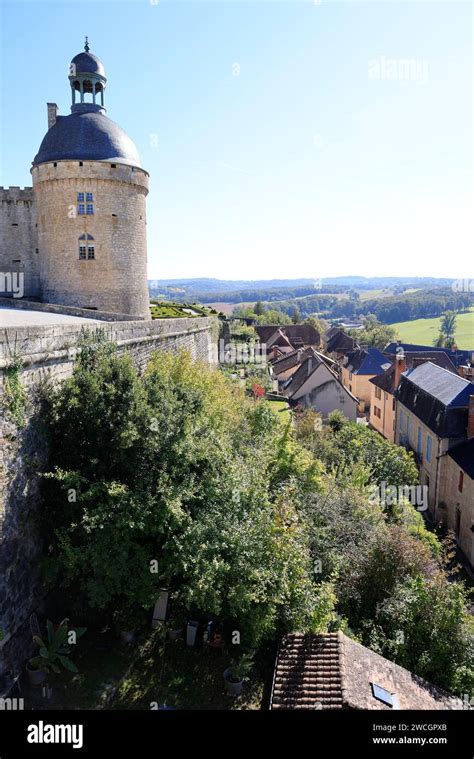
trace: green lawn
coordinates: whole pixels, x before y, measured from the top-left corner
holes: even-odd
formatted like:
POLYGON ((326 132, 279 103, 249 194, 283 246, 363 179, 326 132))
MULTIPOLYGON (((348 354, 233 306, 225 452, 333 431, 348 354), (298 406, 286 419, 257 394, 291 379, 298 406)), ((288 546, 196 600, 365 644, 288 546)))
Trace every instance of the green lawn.
POLYGON ((195 316, 208 316, 217 312, 204 306, 200 306, 196 304, 176 303, 165 301, 150 300, 150 307, 152 319, 173 318, 187 318, 195 316))
MULTIPOLYGON (((432 345, 439 333, 440 317, 407 321, 390 325, 396 329, 399 337, 404 342, 427 345, 432 345)), ((474 308, 468 312, 457 315, 455 338, 458 347, 462 349, 469 349, 474 348, 474 308)))

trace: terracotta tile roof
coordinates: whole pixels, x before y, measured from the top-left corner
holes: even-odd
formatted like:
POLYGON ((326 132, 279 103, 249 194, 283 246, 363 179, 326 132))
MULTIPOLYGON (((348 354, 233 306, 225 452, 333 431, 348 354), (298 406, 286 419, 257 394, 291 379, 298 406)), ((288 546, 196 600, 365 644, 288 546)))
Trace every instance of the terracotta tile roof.
POLYGON ((347 709, 388 710, 395 708, 406 709, 460 710, 464 707, 461 701, 348 637, 341 632, 320 634, 309 634, 295 633, 284 636, 277 656, 270 709, 347 709), (374 697, 374 685, 384 690, 393 697, 393 706, 374 697))
POLYGON ((299 349, 293 351, 293 352, 281 357, 272 363, 273 374, 278 375, 295 366, 299 366, 306 356, 310 353, 299 349))
POLYGON ((279 649, 276 666, 272 692, 271 709, 342 709, 343 705, 339 643, 337 633, 330 633, 323 635, 305 635, 296 633, 284 637, 279 649))
POLYGON ((281 332, 284 337, 289 343, 295 347, 300 347, 303 345, 314 345, 318 346, 320 343, 320 334, 313 326, 306 324, 301 324, 297 325, 286 325, 280 326, 276 325, 270 326, 271 325, 256 326, 255 329, 259 337, 260 341, 268 344, 273 345, 275 341, 274 337, 278 337, 275 333, 281 332))
POLYGON ((329 339, 326 346, 326 352, 330 354, 333 353, 342 353, 354 350, 356 343, 354 339, 342 331, 338 331, 332 335, 329 339))

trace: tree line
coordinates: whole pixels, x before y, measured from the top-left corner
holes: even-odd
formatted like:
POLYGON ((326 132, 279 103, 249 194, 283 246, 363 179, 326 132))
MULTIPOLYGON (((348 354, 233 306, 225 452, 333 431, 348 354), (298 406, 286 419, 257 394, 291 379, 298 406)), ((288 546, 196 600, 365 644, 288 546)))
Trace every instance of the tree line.
POLYGON ((122 625, 145 624, 161 587, 169 588, 173 611, 190 619, 217 618, 227 630, 239 630, 242 649, 258 652, 263 645, 276 644, 282 632, 342 630, 400 665, 457 694, 470 693, 473 688, 473 656, 466 591, 462 582, 449 582, 443 567, 447 556, 444 544, 425 528, 420 514, 404 500, 394 506, 372 499, 373 490, 383 482, 396 486, 416 484, 418 474, 412 455, 373 432, 334 413, 328 427, 316 423, 314 412, 305 412, 294 422, 282 423, 266 399, 254 400, 221 373, 191 361, 188 354, 155 356, 142 375, 111 343, 84 342, 71 379, 46 391, 44 420, 50 459, 44 478, 41 524, 47 552, 44 563, 45 580, 66 612, 90 626, 116 621, 122 625))

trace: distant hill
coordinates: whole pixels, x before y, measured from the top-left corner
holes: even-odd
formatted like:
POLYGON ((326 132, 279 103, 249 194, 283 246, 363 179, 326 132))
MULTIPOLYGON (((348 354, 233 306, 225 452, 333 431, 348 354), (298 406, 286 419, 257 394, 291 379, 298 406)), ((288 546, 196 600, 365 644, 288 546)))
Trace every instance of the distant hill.
POLYGON ((320 293, 342 293, 352 288, 360 290, 376 290, 390 288, 399 288, 403 290, 409 288, 423 289, 437 287, 449 287, 454 280, 425 277, 362 277, 354 275, 317 280, 308 278, 255 280, 223 280, 212 278, 169 279, 157 280, 149 280, 149 290, 153 297, 183 301, 195 300, 205 303, 231 302, 235 303, 256 300, 264 300, 271 301, 314 294, 316 290, 320 293))

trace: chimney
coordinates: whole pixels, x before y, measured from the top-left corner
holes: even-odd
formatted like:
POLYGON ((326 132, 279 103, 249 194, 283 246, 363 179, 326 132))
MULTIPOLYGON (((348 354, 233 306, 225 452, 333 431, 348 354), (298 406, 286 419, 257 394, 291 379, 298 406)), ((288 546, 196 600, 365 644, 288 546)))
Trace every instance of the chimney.
POLYGON ((57 115, 59 109, 57 103, 47 103, 48 128, 48 130, 56 123, 57 115))
POLYGON ((405 372, 407 367, 404 353, 398 353, 395 359, 395 363, 394 386, 394 390, 398 389, 402 372, 405 372))
POLYGON ((470 395, 469 400, 468 413, 467 436, 468 439, 474 438, 474 395, 470 395))

